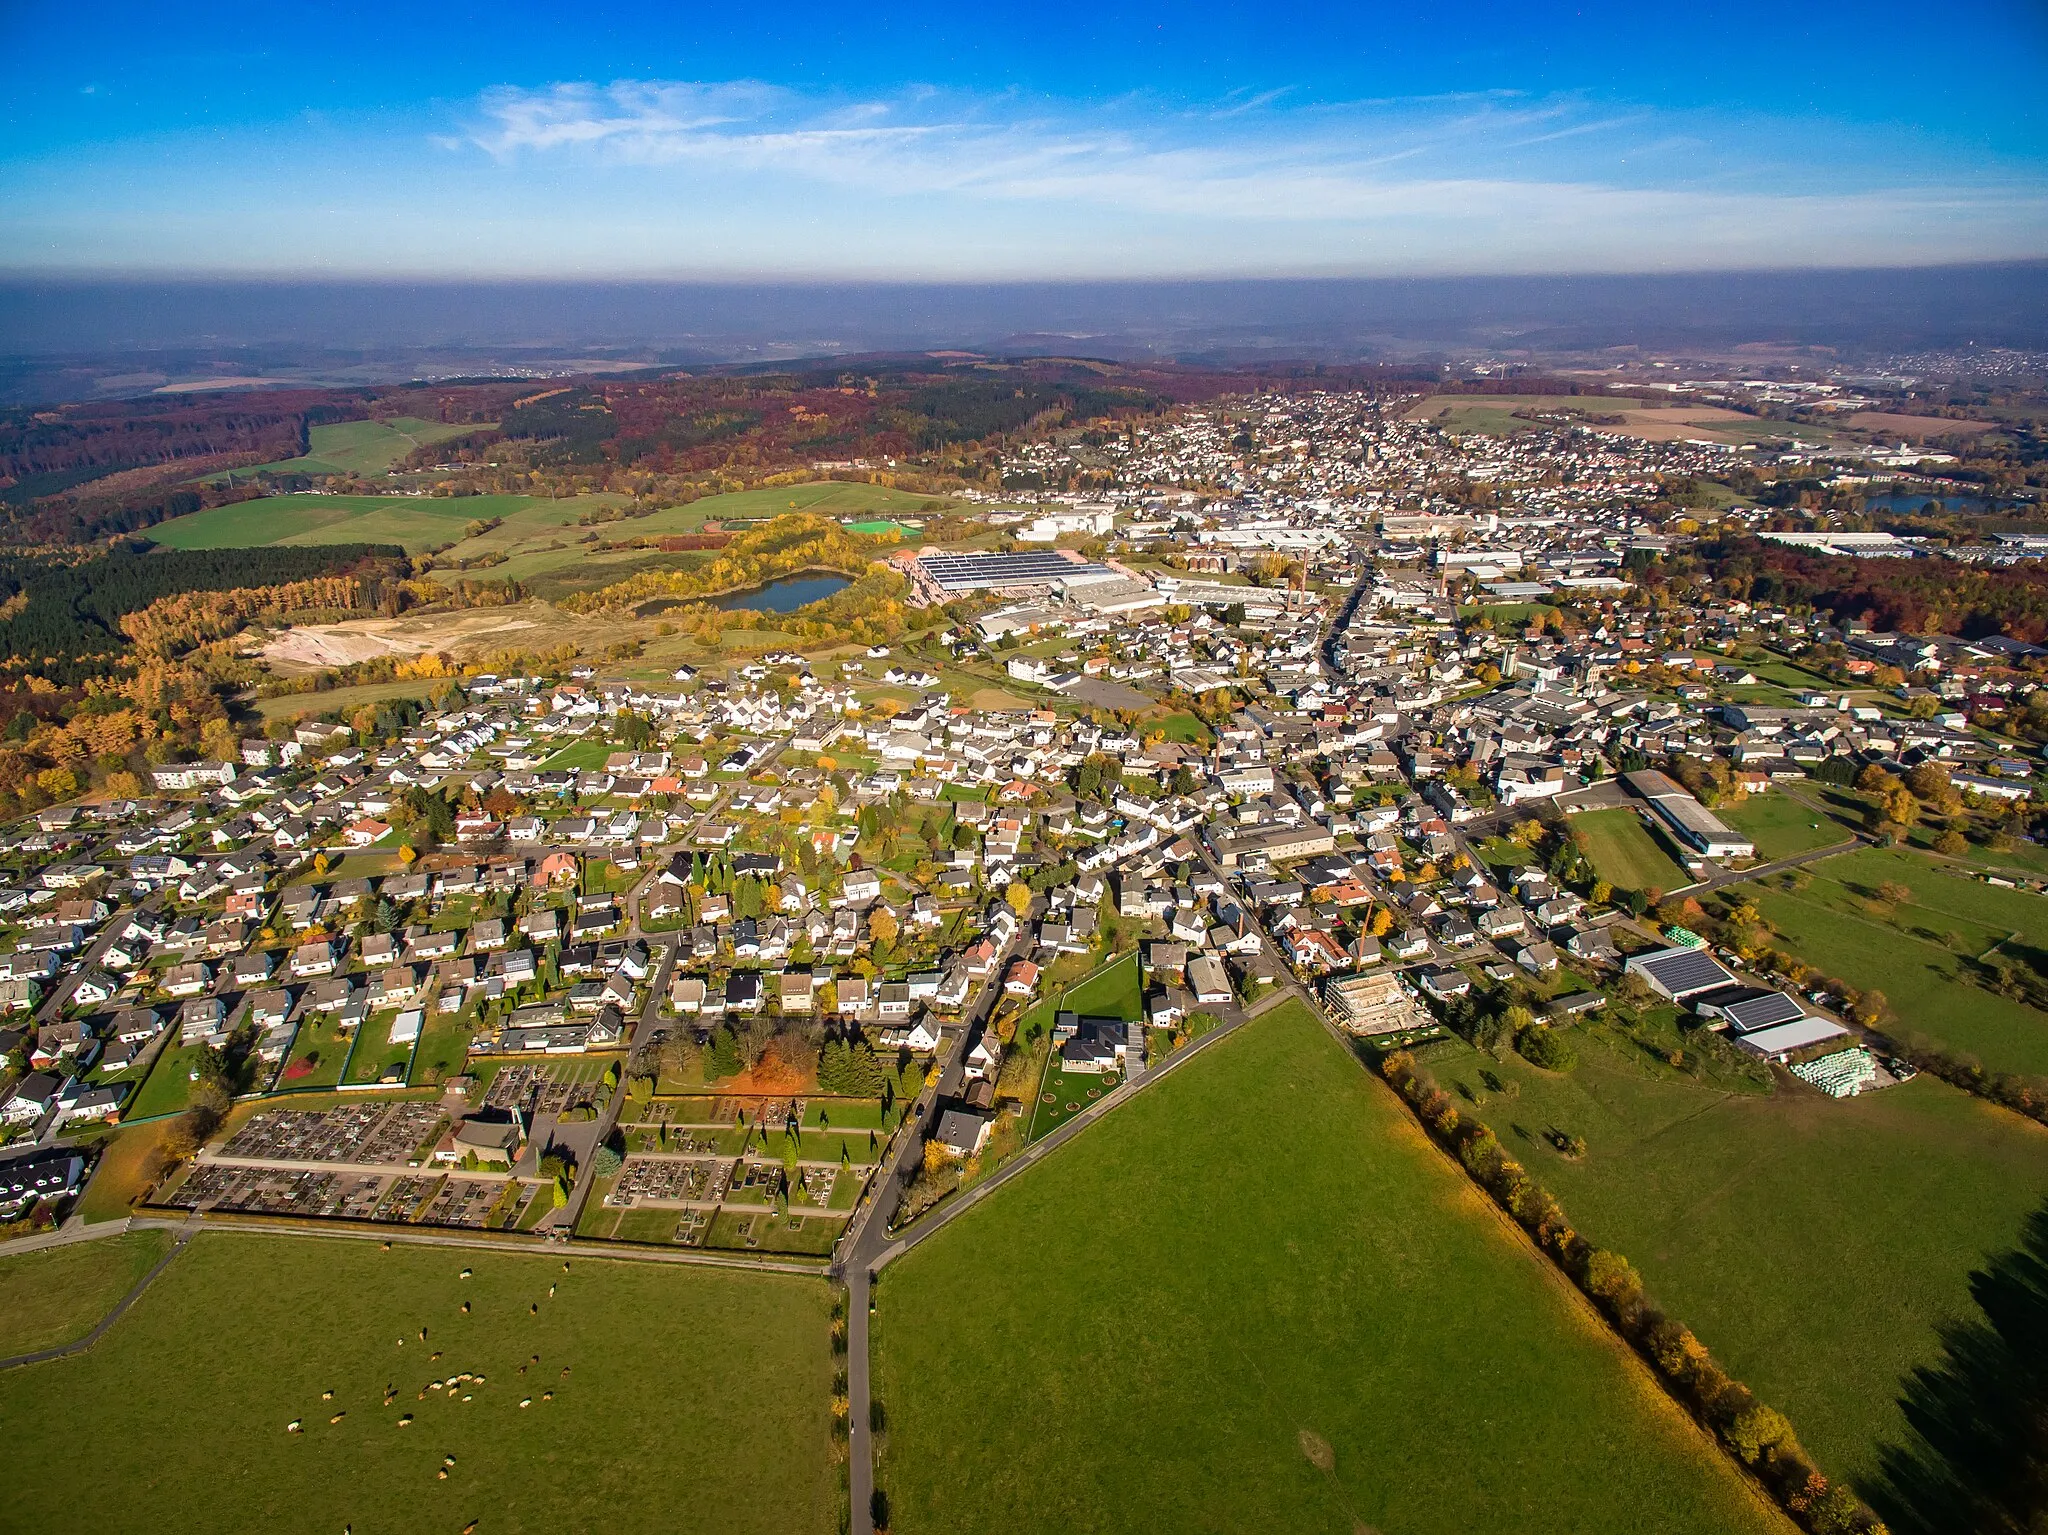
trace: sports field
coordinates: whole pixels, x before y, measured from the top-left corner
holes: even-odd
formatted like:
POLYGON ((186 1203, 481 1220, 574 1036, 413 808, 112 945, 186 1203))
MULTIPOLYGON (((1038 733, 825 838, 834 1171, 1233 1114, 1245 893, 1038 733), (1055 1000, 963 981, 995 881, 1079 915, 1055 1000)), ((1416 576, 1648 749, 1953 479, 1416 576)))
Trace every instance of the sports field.
POLYGON ((1394 1101, 1299 1004, 1286 1004, 1210 1048, 882 1273, 876 1387, 889 1425, 878 1475, 896 1532, 1250 1530, 1441 1535, 1474 1531, 1677 1534, 1785 1530, 1569 1289, 1420 1134, 1394 1101))
POLYGON ((1924 1076, 1899 1088, 1838 1102, 1788 1083, 1774 1095, 1731 1095, 1688 1081, 1654 1077, 1596 1032, 1576 1041, 1581 1064, 1569 1075, 1536 1071, 1510 1055, 1500 1062, 1461 1047, 1429 1064, 1446 1089, 1480 1099, 1471 1109, 1560 1201, 1588 1238, 1628 1255, 1665 1309, 1692 1327, 1731 1372, 1788 1415, 1826 1472, 1854 1477, 1872 1468, 1877 1444, 1905 1433, 1895 1397, 1906 1371, 1939 1358, 1938 1327, 1969 1310, 1968 1273, 1985 1256, 2013 1243, 2025 1214, 2048 1195, 2048 1132, 1924 1076), (1560 1156, 1545 1137, 1554 1128, 1585 1138, 1588 1153, 1576 1162, 1560 1156), (1514 1097, 1488 1085, 1482 1071, 1513 1087, 1514 1097))
POLYGON ((2005 947, 2042 944, 2044 899, 2027 891, 1990 887, 1919 852, 1869 848, 1811 865, 1803 889, 1791 890, 1778 878, 1744 886, 1789 949, 1814 966, 1859 988, 1881 990, 1897 1019, 1896 1032, 1976 1055, 1990 1069, 2048 1075, 2048 1014, 1970 982, 1970 961, 2005 947), (1912 898, 1893 906, 1879 898, 1884 884, 1905 886, 1912 898))
POLYGON ((1634 809, 1619 808, 1587 812, 1572 818, 1570 824, 1583 834, 1588 853, 1598 874, 1619 890, 1647 890, 1668 891, 1690 883, 1692 877, 1671 857, 1657 837, 1645 828, 1634 809))
POLYGON ((838 1474, 831 1462, 829 1300, 825 1285, 797 1278, 573 1258, 447 1251, 355 1241, 222 1232, 198 1236, 91 1353, 0 1375, 0 1426, 12 1455, 9 1503, 45 1532, 316 1530, 489 1532, 540 1535, 598 1528, 826 1533, 837 1528, 838 1474), (483 1376, 448 1392, 425 1389, 461 1371, 483 1376), (80 1433, 89 1424, 91 1475, 78 1474, 80 1433))
POLYGON ((23 1354, 71 1342, 87 1334, 170 1247, 170 1234, 160 1231, 132 1231, 121 1235, 0 1258, 0 1357, 23 1354))

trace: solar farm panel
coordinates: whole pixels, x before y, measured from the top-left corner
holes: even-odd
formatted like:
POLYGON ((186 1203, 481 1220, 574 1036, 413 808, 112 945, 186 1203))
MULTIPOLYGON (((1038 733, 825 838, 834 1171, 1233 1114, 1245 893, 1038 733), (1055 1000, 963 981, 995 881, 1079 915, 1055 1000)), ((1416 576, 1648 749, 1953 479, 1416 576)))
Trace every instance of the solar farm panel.
POLYGON ((918 561, 926 575, 948 591, 1032 584, 1048 584, 1057 581, 1112 574, 1101 565, 1077 563, 1056 552, 925 554, 918 561))

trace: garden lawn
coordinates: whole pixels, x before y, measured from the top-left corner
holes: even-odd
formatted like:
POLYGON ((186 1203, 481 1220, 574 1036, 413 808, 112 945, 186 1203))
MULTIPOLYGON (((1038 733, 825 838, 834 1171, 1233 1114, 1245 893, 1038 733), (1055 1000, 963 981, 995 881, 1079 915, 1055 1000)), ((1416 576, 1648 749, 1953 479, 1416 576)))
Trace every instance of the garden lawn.
POLYGON ((1679 1080, 1656 1080, 1599 1039, 1579 1039, 1580 1066, 1568 1076, 1541 1072, 1512 1057, 1501 1064, 1461 1046, 1428 1064, 1445 1088, 1484 1099, 1470 1108, 1558 1199, 1588 1239, 1630 1257, 1659 1303, 1696 1332, 1731 1373, 1789 1416, 1825 1471, 1854 1478, 1874 1468, 1876 1446, 1906 1433, 1896 1400, 1905 1373, 1939 1358, 1938 1328, 1972 1311, 1967 1275, 1986 1255, 2011 1246, 2025 1213, 2048 1196, 2048 1132, 1923 1075, 1907 1085, 1839 1102, 1786 1082, 1775 1095, 1734 1095, 1679 1080), (1567 1161, 1543 1137, 1554 1127, 1586 1139, 1586 1157, 1567 1161), (1481 1070, 1518 1085, 1513 1098, 1487 1090, 1481 1070))
POLYGON ((167 1231, 144 1230, 0 1258, 0 1358, 67 1344, 87 1334, 169 1249, 171 1239, 167 1231))
POLYGON ((571 742, 549 756, 542 764, 543 770, 583 769, 602 769, 609 756, 622 749, 601 737, 594 739, 584 739, 571 742))
POLYGON ((1265 1530, 1461 1535, 1472 1530, 1680 1535, 1786 1530, 1578 1299, 1298 1002, 1273 1010, 1141 1094, 884 1271, 879 1289, 878 1389, 889 1423, 879 1478, 899 1532, 1265 1530))
POLYGON ((1075 1117, 1122 1083, 1122 1075, 1061 1071, 1056 1051, 1049 1059, 1039 1087, 1039 1097, 1032 1114, 1029 1139, 1037 1140, 1069 1119, 1075 1117))
POLYGON ((1659 840, 1641 824, 1635 811, 1624 808, 1589 812, 1571 818, 1571 824, 1583 835, 1589 855, 1598 874, 1618 889, 1668 891, 1691 883, 1691 876, 1671 857, 1659 840))
POLYGON ((128 1121, 181 1112, 187 1107, 193 1085, 189 1074, 203 1057, 205 1046, 182 1046, 167 1041, 160 1050, 148 1077, 125 1110, 123 1118, 128 1121))
POLYGON ((467 1007, 453 1014, 440 1013, 431 996, 424 999, 428 1012, 411 1064, 409 1081, 414 1085, 442 1082, 461 1073, 474 1025, 474 1011, 467 1007))
POLYGON ((1069 988, 1059 1000, 1059 1008, 1082 1014, 1136 1020, 1143 1016, 1142 981, 1137 953, 1131 952, 1115 960, 1086 979, 1069 988))
POLYGON ((394 1043, 389 1038, 390 1029, 397 1020, 398 1009, 390 1009, 372 1014, 362 1027, 361 1034, 349 1057, 347 1076, 350 1083, 375 1083, 388 1071, 396 1071, 402 1079, 407 1073, 414 1051, 414 1042, 394 1043))
POLYGON ((306 1017, 299 1025, 289 1053, 276 1081, 275 1090, 281 1092, 328 1088, 340 1083, 354 1043, 353 1037, 342 1032, 337 1014, 320 1013, 306 1017))
POLYGON ((257 1529, 457 1532, 472 1522, 489 1535, 557 1535, 566 1530, 688 1530, 825 1534, 837 1528, 838 1474, 831 1463, 829 1297, 821 1282, 574 1257, 461 1252, 249 1233, 199 1235, 90 1354, 0 1375, 0 1426, 14 1458, 8 1503, 45 1532, 242 1532, 257 1529), (428 1381, 467 1370, 487 1377, 454 1393, 422 1391, 428 1381), (93 1476, 75 1474, 79 1424, 93 1424, 93 1476))
POLYGON ((1767 862, 1846 841, 1855 834, 1855 828, 1826 811, 1817 810, 1784 791, 1770 791, 1721 806, 1715 812, 1729 825, 1754 841, 1760 859, 1767 862))
POLYGON ((1743 887, 1792 952, 1821 970, 1861 989, 1882 991, 1897 1022, 1886 1026, 1899 1034, 1978 1056, 1989 1069, 2048 1075, 2048 1015, 1968 982, 1967 961, 2016 934, 2022 946, 2048 932, 2048 901, 2027 891, 1993 888, 1910 850, 1869 848, 1809 867, 1806 889, 1793 891, 1774 879, 1743 887), (1872 906, 1872 898, 1885 882, 1905 885, 1914 898, 1895 907, 1872 906))

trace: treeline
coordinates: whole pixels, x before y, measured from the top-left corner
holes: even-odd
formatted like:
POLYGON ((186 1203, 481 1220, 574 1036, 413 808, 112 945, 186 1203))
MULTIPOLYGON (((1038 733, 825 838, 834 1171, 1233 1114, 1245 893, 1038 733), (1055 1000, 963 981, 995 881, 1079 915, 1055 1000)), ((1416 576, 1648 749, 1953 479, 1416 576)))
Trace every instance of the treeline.
POLYGON ((67 686, 104 671, 108 660, 130 644, 120 620, 165 598, 188 592, 284 585, 330 575, 355 574, 374 605, 384 582, 401 580, 407 568, 402 549, 372 545, 331 546, 148 552, 126 545, 93 559, 69 565, 49 556, 0 555, 0 652, 9 668, 67 686))
POLYGON ((1057 409, 1074 418, 1104 417, 1119 413, 1156 411, 1166 403, 1160 395, 1140 389, 1029 381, 1019 382, 949 379, 911 392, 902 407, 910 419, 905 425, 914 447, 921 451, 1014 432, 1038 416, 1057 409))
POLYGON ((594 592, 567 597, 561 605, 574 612, 626 609, 660 598, 686 599, 748 588, 807 569, 839 570, 855 576, 865 572, 874 555, 895 541, 852 534, 824 515, 796 512, 759 525, 734 537, 715 559, 686 570, 646 570, 594 592))
POLYGON ((1944 560, 1833 557, 1799 552, 1749 539, 1727 539, 1700 549, 1723 591, 1753 602, 1805 606, 1831 613, 1838 622, 1862 621, 1881 631, 1947 634, 1970 638, 2002 634, 2029 643, 2048 642, 2048 568, 2038 562, 2004 567, 1971 565, 1944 560))
POLYGON ((9 483, 37 476, 93 468, 105 473, 138 466, 230 454, 258 454, 258 460, 290 458, 304 451, 307 410, 336 402, 327 391, 290 390, 271 393, 195 396, 81 404, 48 411, 24 407, 0 412, 0 473, 9 483))
POLYGON ((119 618, 118 626, 144 656, 171 657, 234 634, 258 620, 275 621, 288 615, 312 612, 350 613, 370 610, 364 599, 371 586, 358 576, 322 576, 305 581, 221 591, 190 591, 163 598, 119 618))
POLYGON ((1381 1062, 1382 1073, 1435 1139, 1455 1155, 1470 1177, 1519 1223, 1549 1258, 1587 1295, 1653 1369, 1670 1394, 1714 1434, 1801 1527, 1818 1535, 1881 1535, 1885 1527, 1845 1485, 1831 1481, 1812 1464, 1788 1420, 1727 1374, 1695 1334, 1656 1307, 1629 1261, 1620 1254, 1594 1246, 1575 1230, 1557 1200, 1505 1153, 1488 1125, 1459 1111, 1451 1097, 1405 1052, 1393 1052, 1381 1062))
POLYGON ((210 508, 266 495, 265 488, 249 482, 235 484, 222 481, 191 485, 141 487, 130 491, 71 499, 45 501, 19 514, 11 531, 15 541, 33 543, 86 543, 143 532, 163 522, 210 508))

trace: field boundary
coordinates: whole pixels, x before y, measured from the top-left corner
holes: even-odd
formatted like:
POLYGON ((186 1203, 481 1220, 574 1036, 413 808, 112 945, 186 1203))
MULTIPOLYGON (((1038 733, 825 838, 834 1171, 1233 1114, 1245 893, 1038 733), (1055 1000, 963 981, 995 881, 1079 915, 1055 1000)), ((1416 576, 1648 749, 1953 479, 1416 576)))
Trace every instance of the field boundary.
MULTIPOLYGON (((174 1233, 170 1248, 113 1306, 105 1316, 83 1336, 69 1343, 6 1358, 0 1360, 0 1372, 72 1356, 85 1352, 94 1346, 184 1249, 194 1232, 188 1222, 174 1233)), ((144 1229, 161 1229, 153 1223, 144 1229)), ((66 1243, 53 1243, 48 1246, 70 1245, 66 1243)), ((74 1240, 90 1240, 94 1238, 81 1237, 74 1240)))
POLYGON ((1029 1145, 982 1182, 905 1229, 867 1265, 870 1273, 878 1276, 883 1267, 900 1257, 952 1220, 976 1206, 983 1197, 1078 1136, 1080 1132, 1217 1041, 1232 1034, 1296 994, 1282 987, 1241 1014, 1191 1041, 1136 1082, 1127 1081, 1029 1145))

